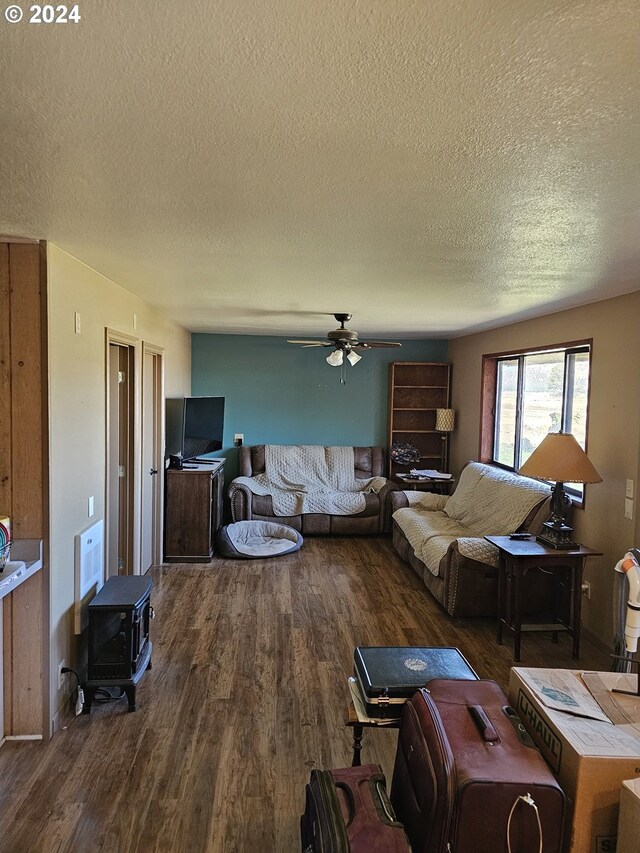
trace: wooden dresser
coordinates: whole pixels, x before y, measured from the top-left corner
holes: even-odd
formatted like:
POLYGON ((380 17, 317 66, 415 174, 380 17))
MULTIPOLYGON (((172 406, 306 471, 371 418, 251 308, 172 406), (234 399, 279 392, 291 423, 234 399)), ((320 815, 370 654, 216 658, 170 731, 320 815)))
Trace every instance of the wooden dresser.
POLYGON ((210 464, 199 464, 181 469, 168 469, 166 473, 164 562, 208 562, 214 554, 216 533, 223 521, 224 460, 210 464))

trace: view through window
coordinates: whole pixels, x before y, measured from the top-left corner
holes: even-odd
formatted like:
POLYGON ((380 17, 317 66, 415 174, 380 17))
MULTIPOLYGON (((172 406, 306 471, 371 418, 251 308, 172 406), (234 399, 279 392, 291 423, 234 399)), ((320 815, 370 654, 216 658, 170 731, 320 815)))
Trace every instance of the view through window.
MULTIPOLYGON (((586 450, 586 433, 590 362, 590 345, 584 345, 502 356, 495 359, 496 365, 493 449, 493 462, 517 471, 549 432, 563 431, 572 433, 582 448, 586 450)), ((582 484, 567 484, 570 491, 582 494, 582 484)))

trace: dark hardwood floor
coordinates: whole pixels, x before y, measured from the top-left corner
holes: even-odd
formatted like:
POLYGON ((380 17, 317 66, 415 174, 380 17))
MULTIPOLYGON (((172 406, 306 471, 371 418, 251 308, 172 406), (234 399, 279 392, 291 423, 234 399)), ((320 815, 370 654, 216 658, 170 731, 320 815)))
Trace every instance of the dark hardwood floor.
MULTIPOLYGON (((394 553, 389 539, 308 539, 298 553, 264 561, 215 560, 209 565, 174 564, 152 570, 152 602, 158 618, 152 623, 153 667, 138 685, 138 711, 128 714, 126 700, 94 707, 90 716, 72 717, 48 744, 7 742, 0 750, 0 850, 6 853, 177 851, 294 851, 299 849, 299 818, 304 802, 304 786, 313 767, 345 766, 351 763, 351 732, 344 726, 347 698, 346 678, 351 670, 355 645, 451 645, 459 647, 481 677, 495 678, 506 689, 511 664, 511 642, 496 646, 494 620, 450 620, 407 566, 394 553)), ((544 634, 524 637, 522 666, 555 666, 575 668, 567 635, 555 646, 544 634)), ((381 763, 390 781, 397 731, 366 731, 362 760, 381 763)), ((583 640, 581 668, 607 669, 610 663, 602 652, 583 640)))

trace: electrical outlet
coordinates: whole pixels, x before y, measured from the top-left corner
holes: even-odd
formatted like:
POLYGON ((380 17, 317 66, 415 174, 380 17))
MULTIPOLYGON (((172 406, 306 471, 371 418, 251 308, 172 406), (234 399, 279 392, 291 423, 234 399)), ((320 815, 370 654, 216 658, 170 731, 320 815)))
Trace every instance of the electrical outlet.
POLYGON ((234 444, 237 448, 238 447, 243 445, 244 438, 244 434, 234 434, 234 444))
POLYGON ((625 506, 624 517, 627 519, 633 519, 633 500, 630 498, 625 498, 625 506))
POLYGON ((89 518, 93 517, 94 513, 94 496, 90 496, 88 499, 88 516, 89 518))
POLYGON ((59 663, 58 668, 58 689, 62 689, 64 682, 64 677, 65 673, 62 672, 63 668, 66 668, 66 663, 64 660, 59 663))
POLYGON ((590 600, 591 596, 591 586, 590 582, 586 581, 582 581, 582 593, 586 598, 590 600))

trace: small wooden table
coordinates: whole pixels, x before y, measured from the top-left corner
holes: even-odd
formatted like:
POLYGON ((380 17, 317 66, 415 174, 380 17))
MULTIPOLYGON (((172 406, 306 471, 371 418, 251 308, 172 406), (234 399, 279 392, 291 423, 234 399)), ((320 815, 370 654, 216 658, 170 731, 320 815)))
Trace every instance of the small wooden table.
POLYGON ((353 755, 352 766, 360 766, 360 758, 364 728, 399 728, 404 704, 401 697, 407 699, 416 691, 437 678, 454 678, 476 680, 478 676, 459 650, 453 647, 362 647, 356 650, 356 669, 360 665, 366 673, 366 679, 374 696, 384 694, 395 696, 388 709, 394 709, 397 715, 393 717, 370 717, 358 678, 352 675, 348 679, 350 699, 347 711, 346 725, 353 728, 353 755))
POLYGON ((497 643, 502 644, 504 626, 514 633, 514 661, 520 662, 521 636, 522 632, 551 632, 553 640, 557 642, 559 631, 567 631, 573 638, 572 657, 578 660, 580 645, 582 581, 584 562, 588 556, 600 556, 601 553, 581 545, 571 550, 551 549, 533 538, 521 540, 512 539, 508 536, 486 536, 485 539, 499 548, 498 577, 498 598, 497 643), (524 597, 524 575, 533 568, 553 572, 553 600, 548 604, 552 621, 545 623, 522 624, 522 608, 524 597), (565 612, 561 613, 562 592, 561 588, 563 581, 570 584, 570 597, 565 612))
POLYGON ((353 742, 352 747, 353 751, 352 762, 352 766, 361 766, 361 751, 364 732, 364 728, 377 728, 398 729, 400 725, 400 719, 375 720, 358 714, 353 699, 350 699, 347 708, 347 716, 345 722, 346 726, 353 728, 353 742))
POLYGON ((431 477, 412 477, 407 475, 397 474, 395 477, 396 482, 406 490, 433 491, 444 494, 450 494, 451 486, 456 482, 453 477, 447 479, 431 477))

